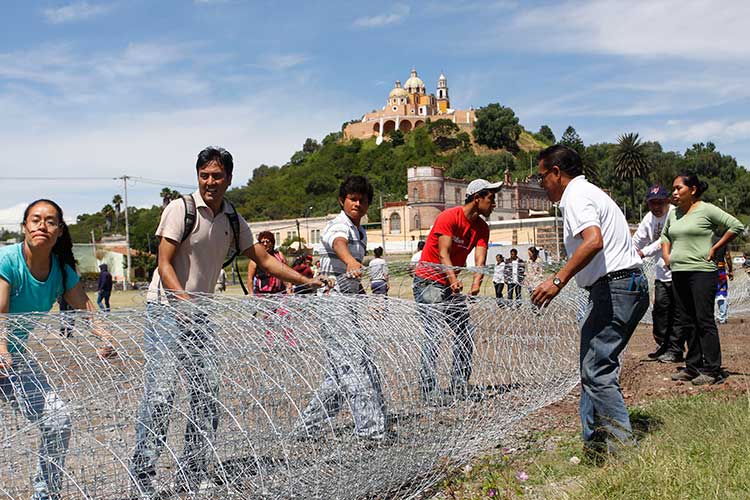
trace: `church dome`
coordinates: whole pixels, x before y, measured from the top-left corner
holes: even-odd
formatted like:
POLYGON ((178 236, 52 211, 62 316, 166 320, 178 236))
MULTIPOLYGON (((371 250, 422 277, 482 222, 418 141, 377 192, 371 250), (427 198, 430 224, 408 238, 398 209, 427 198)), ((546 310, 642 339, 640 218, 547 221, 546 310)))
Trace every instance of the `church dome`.
POLYGON ((424 88, 424 82, 418 77, 415 69, 412 68, 410 78, 406 82, 404 87, 408 90, 416 91, 424 88))
POLYGON ((408 92, 403 88, 402 87, 400 81, 396 81, 395 87, 391 90, 389 94, 389 98, 400 97, 408 97, 408 92))

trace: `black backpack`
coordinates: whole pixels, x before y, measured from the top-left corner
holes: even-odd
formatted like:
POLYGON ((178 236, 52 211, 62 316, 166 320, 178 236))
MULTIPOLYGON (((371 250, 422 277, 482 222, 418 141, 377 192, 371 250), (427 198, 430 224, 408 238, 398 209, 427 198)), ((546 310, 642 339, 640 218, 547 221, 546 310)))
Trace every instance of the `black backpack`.
MULTIPOLYGON (((223 202, 228 204, 232 211, 226 214, 229 220, 233 235, 234 247, 228 259, 223 263, 222 268, 232 264, 233 269, 238 277, 241 287, 245 295, 248 295, 248 291, 245 286, 236 264, 236 258, 241 254, 239 238, 240 231, 239 222, 239 217, 233 204, 225 199, 223 202)), ((183 195, 182 200, 185 206, 185 211, 184 228, 181 243, 187 239, 194 229, 197 219, 197 208, 192 195, 183 195)))

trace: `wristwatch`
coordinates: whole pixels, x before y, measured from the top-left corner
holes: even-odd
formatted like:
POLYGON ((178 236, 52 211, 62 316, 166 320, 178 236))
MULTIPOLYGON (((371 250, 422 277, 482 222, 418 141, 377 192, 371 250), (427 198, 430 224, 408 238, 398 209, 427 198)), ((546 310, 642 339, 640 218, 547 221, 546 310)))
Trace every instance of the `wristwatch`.
POLYGON ((555 275, 552 281, 553 285, 554 285, 560 289, 562 288, 562 281, 556 276, 555 275))

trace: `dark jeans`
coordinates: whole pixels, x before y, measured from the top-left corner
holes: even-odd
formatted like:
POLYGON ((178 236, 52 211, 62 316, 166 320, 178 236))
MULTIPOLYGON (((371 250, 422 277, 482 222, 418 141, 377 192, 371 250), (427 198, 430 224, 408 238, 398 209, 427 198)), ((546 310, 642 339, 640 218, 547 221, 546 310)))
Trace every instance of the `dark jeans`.
POLYGON ((521 284, 507 283, 508 289, 508 300, 512 300, 515 298, 516 302, 521 300, 521 284))
POLYGON ((619 383, 620 367, 620 355, 625 348, 636 327, 648 308, 649 301, 647 280, 640 274, 630 277, 597 284, 591 288, 581 329, 580 364, 581 382, 580 412, 583 440, 587 443, 604 442, 611 453, 621 446, 632 442, 632 428, 619 383))
POLYGON ((714 315, 714 305, 718 276, 715 271, 703 272, 684 272, 673 272, 673 284, 675 292, 677 309, 676 322, 683 330, 687 339, 688 349, 686 360, 686 366, 688 371, 693 374, 704 374, 715 377, 720 374, 721 362, 721 350, 719 337, 714 315))
POLYGON ((653 327, 653 333, 654 339, 661 349, 680 355, 684 352, 685 337, 681 334, 682 330, 679 325, 675 324, 676 306, 676 300, 672 282, 656 280, 654 286, 655 297, 652 311, 653 327))
POLYGON ((111 310, 110 309, 110 299, 111 291, 99 290, 97 298, 97 303, 100 309, 107 311, 111 310))
POLYGON ((475 329, 471 322, 466 296, 462 294, 453 294, 448 286, 432 280, 415 277, 413 287, 414 296, 425 332, 425 336, 421 350, 421 365, 420 376, 422 394, 428 395, 437 389, 437 358, 441 337, 446 324, 453 332, 453 352, 451 382, 451 390, 464 390, 468 385, 472 371, 473 339, 475 329))
POLYGON ((496 298, 502 299, 503 297, 503 291, 505 283, 493 283, 495 291, 496 298))

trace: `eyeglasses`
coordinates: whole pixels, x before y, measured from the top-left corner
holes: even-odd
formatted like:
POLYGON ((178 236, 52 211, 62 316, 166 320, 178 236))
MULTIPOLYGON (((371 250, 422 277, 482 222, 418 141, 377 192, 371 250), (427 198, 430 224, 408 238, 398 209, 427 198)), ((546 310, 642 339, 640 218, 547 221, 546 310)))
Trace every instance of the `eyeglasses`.
POLYGON ((62 225, 62 223, 54 219, 32 218, 23 223, 30 229, 36 229, 42 226, 43 224, 47 227, 52 229, 56 229, 62 225))
POLYGON ((542 174, 538 174, 536 177, 537 181, 541 187, 542 185, 543 187, 544 180, 548 174, 552 173, 552 169, 551 169, 546 172, 542 174))
POLYGON ((271 244, 272 242, 272 241, 267 239, 266 239, 259 240, 259 243, 264 244, 271 244))

